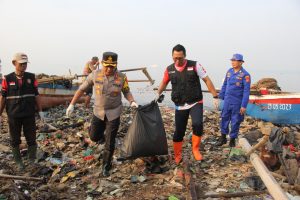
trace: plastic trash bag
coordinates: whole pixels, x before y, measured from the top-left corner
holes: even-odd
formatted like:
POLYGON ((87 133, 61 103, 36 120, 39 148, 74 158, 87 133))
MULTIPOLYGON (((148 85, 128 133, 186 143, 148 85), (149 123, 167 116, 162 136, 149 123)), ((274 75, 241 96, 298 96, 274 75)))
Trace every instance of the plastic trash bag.
POLYGON ((126 136, 124 140, 124 145, 122 148, 122 158, 130 158, 145 157, 159 155, 168 155, 168 146, 165 132, 163 122, 159 108, 157 103, 153 101, 149 104, 144 105, 139 107, 133 119, 133 121, 129 128, 126 136))

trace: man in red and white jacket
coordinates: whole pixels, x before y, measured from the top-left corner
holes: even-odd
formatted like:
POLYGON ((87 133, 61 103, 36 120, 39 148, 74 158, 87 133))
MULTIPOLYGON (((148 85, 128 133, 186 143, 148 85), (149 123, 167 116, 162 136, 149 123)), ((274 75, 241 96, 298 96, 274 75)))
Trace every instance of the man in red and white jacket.
POLYGON ((208 89, 214 98, 214 103, 215 107, 218 107, 218 96, 215 88, 206 71, 197 61, 187 60, 186 57, 186 49, 181 45, 176 45, 172 51, 172 55, 174 63, 167 67, 164 74, 164 77, 157 91, 156 100, 158 100, 161 94, 166 88, 170 81, 172 85, 172 89, 171 98, 176 107, 175 116, 175 132, 173 138, 173 142, 175 158, 175 163, 178 164, 182 161, 182 152, 183 138, 185 134, 189 115, 191 115, 193 132, 192 139, 192 151, 196 161, 201 161, 203 158, 199 150, 202 134, 203 136, 203 98, 200 79, 204 81, 208 89))

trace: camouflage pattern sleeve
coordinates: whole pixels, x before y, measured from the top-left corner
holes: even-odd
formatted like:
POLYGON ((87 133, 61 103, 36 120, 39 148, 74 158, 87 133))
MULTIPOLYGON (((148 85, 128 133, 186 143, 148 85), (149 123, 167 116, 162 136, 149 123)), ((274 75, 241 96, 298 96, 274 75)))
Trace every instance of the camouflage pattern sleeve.
POLYGON ((128 83, 127 77, 125 74, 124 77, 122 91, 125 97, 126 94, 130 92, 129 84, 128 83))

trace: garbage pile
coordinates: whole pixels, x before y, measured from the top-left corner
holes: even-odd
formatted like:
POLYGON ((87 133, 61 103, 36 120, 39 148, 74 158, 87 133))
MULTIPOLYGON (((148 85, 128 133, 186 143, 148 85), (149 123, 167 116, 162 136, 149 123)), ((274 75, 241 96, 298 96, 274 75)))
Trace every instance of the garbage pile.
MULTIPOLYGON (((292 185, 300 185, 300 170, 299 166, 300 162, 300 126, 294 127, 273 127, 270 134, 269 139, 265 146, 262 147, 260 155, 262 159, 265 164, 274 175, 280 177, 283 181, 292 185)), ((299 188, 298 191, 300 192, 299 188)))
POLYGON ((277 91, 281 91, 281 89, 278 84, 276 79, 272 78, 263 78, 261 79, 257 82, 251 85, 251 89, 253 89, 259 91, 262 89, 269 89, 277 91))
MULTIPOLYGON (((124 138, 133 119, 133 109, 125 107, 121 116, 121 123, 116 143, 116 150, 113 161, 113 169, 110 177, 106 178, 102 177, 101 172, 102 164, 98 159, 102 157, 103 144, 98 144, 91 141, 88 136, 88 130, 92 113, 92 107, 88 110, 82 105, 78 105, 73 118, 65 117, 66 106, 59 106, 46 111, 47 123, 43 125, 37 118, 38 128, 37 139, 39 147, 38 154, 38 165, 28 167, 23 171, 17 171, 13 161, 9 146, 9 137, 6 116, 3 120, 0 137, 0 174, 14 175, 43 178, 43 181, 31 181, 0 178, 0 199, 122 199, 166 199, 175 200, 188 198, 191 192, 187 183, 187 170, 191 175, 190 179, 194 184, 200 196, 213 194, 260 191, 264 194, 249 197, 249 199, 271 199, 265 191, 265 187, 240 147, 232 148, 226 147, 219 147, 215 145, 220 134, 219 125, 219 119, 220 113, 209 111, 204 111, 204 134, 201 149, 205 160, 201 162, 195 162, 191 152, 191 121, 189 121, 183 148, 183 164, 177 167, 173 160, 172 136, 174 131, 174 109, 166 107, 160 107, 167 139, 169 155, 125 160, 120 159, 124 138)), ((240 129, 241 136, 245 134, 258 129, 258 121, 247 116, 240 129)), ((27 149, 25 139, 22 138, 22 154, 26 164, 26 155, 27 149)), ((287 190, 293 195, 298 195, 295 190, 287 190)), ((255 143, 261 137, 254 138, 250 137, 255 143)), ((300 127, 290 127, 299 132, 300 127)), ((248 199, 246 197, 233 199, 248 199)))

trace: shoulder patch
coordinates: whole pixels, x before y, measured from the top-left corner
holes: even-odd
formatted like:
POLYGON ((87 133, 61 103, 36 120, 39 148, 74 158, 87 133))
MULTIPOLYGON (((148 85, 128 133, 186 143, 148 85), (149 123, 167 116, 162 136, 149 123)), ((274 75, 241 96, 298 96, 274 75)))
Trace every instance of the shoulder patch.
POLYGON ((245 77, 246 82, 250 82, 250 76, 248 75, 246 76, 245 77))

